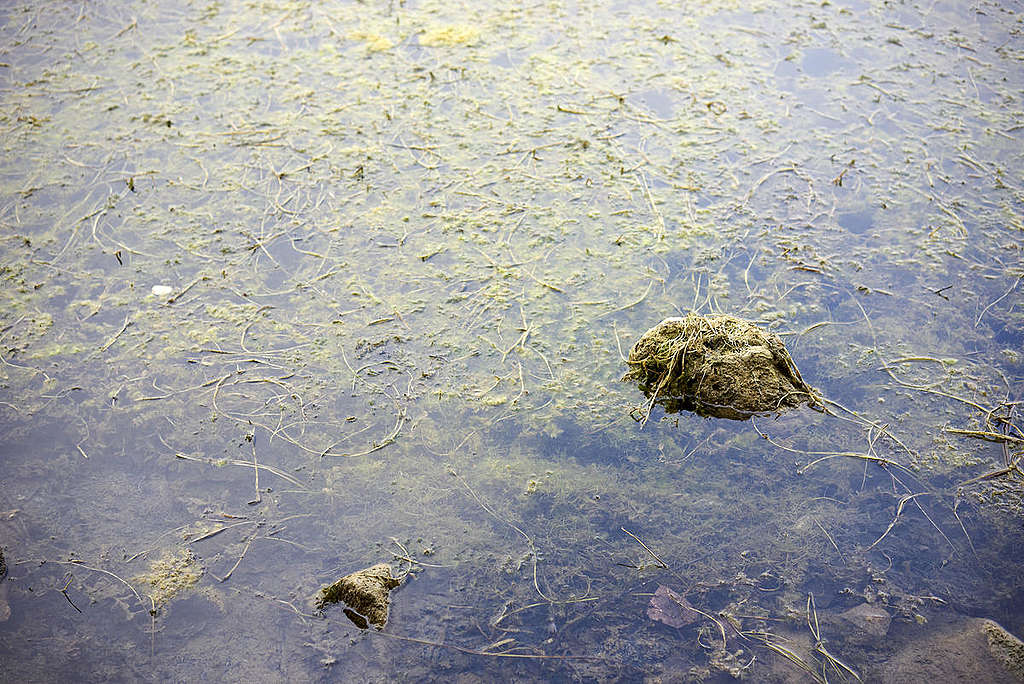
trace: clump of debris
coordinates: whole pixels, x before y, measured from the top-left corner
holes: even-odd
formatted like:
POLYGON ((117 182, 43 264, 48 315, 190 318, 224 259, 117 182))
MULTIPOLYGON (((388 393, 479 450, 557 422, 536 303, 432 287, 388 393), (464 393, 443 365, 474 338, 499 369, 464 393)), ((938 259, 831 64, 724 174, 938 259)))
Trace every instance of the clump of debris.
POLYGON ((686 410, 705 416, 743 420, 757 414, 783 411, 804 404, 820 406, 820 397, 804 380, 779 336, 764 330, 753 323, 730 315, 716 314, 704 316, 691 312, 687 316, 667 318, 643 334, 631 349, 627 362, 629 369, 622 380, 635 381, 650 400, 640 419, 645 423, 655 403, 661 404, 668 413, 686 410))
POLYGON ((323 588, 317 602, 317 610, 323 610, 326 605, 342 602, 347 606, 344 610, 345 615, 355 624, 362 629, 366 629, 371 623, 381 630, 388 620, 389 592, 400 584, 402 580, 391 577, 391 566, 385 563, 381 563, 347 575, 332 584, 323 588))

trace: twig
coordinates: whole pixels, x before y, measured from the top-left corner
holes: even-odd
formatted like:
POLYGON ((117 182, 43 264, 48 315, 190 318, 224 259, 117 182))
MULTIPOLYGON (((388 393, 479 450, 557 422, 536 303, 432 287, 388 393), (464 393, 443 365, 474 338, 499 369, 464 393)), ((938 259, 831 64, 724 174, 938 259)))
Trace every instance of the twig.
POLYGON ((1021 472, 1019 465, 1022 457, 1019 457, 1006 467, 993 471, 989 472, 968 480, 959 484, 957 488, 961 488, 971 484, 1007 475, 1015 471, 1021 472))
POLYGON ((807 624, 815 641, 814 651, 822 656, 824 660, 822 664, 822 677, 826 683, 828 680, 825 670, 826 665, 831 666, 834 672, 844 678, 843 671, 847 672, 858 681, 863 681, 855 671, 830 653, 825 647, 825 640, 821 636, 813 595, 808 593, 807 610, 807 624), (813 615, 813 626, 812 623, 812 613, 813 615))
POLYGON ((809 663, 790 649, 782 645, 778 637, 768 632, 750 632, 739 632, 743 638, 756 640, 773 652, 781 656, 813 678, 819 684, 829 684, 818 672, 816 668, 809 663))
POLYGON ((659 225, 659 232, 657 236, 658 240, 664 240, 666 233, 666 227, 664 219, 654 200, 649 186, 643 173, 638 172, 637 174, 640 179, 647 199, 651 208, 652 212, 657 220, 659 225))
POLYGON ((70 585, 74 578, 73 574, 68 573, 68 578, 66 583, 62 589, 60 590, 69 603, 73 608, 80 613, 84 612, 76 605, 74 603, 68 594, 67 589, 70 585))
POLYGON ((637 536, 623 527, 619 527, 622 531, 631 537, 641 545, 660 565, 661 569, 668 569, 669 567, 667 563, 666 563, 656 554, 637 536))
POLYGON ((247 502, 249 506, 261 503, 262 500, 260 492, 259 479, 259 466, 257 459, 255 444, 255 431, 248 436, 252 448, 253 470, 254 468, 255 479, 254 486, 256 494, 256 498, 247 502))
POLYGON ((201 282, 208 280, 209 276, 199 276, 192 281, 179 292, 173 295, 166 300, 166 304, 173 304, 196 285, 201 282))
POLYGON ((549 603, 556 603, 556 601, 548 596, 539 588, 538 573, 537 569, 538 561, 538 556, 535 545, 532 538, 516 525, 500 516, 484 503, 466 481, 453 468, 449 468, 449 472, 462 484, 474 499, 487 513, 500 522, 509 526, 525 539, 530 551, 530 556, 533 567, 533 578, 535 589, 539 595, 549 603))
POLYGON ((894 527, 898 520, 906 504, 917 497, 928 493, 926 492, 921 492, 916 494, 906 495, 899 500, 895 515, 893 519, 881 536, 865 550, 869 551, 872 549, 884 539, 894 527))
POLYGON ((968 430, 952 428, 945 428, 944 432, 961 435, 998 443, 1004 443, 1024 444, 1024 439, 1001 433, 989 431, 968 430))
POLYGON ((978 327, 983 316, 996 304, 1014 291, 1024 277, 1023 275, 1017 277, 1012 286, 1002 295, 985 307, 976 319, 975 327, 978 327))
POLYGON ((815 519, 814 522, 825 535, 833 547, 837 552, 845 565, 847 562, 843 554, 834 540, 827 530, 821 525, 819 521, 815 519))
POLYGON ((250 462, 237 459, 225 459, 217 460, 208 458, 192 456, 178 452, 174 456, 179 459, 205 463, 212 466, 231 465, 261 469, 274 474, 281 478, 302 489, 307 489, 300 481, 286 473, 274 467, 261 464, 254 464, 250 462))
POLYGON ((130 319, 130 314, 126 314, 124 322, 120 330, 107 342, 101 347, 99 349, 97 353, 102 353, 106 351, 111 347, 121 334, 123 334, 132 323, 130 319))
POLYGON ((92 567, 85 565, 82 561, 76 560, 69 561, 49 561, 54 563, 70 565, 83 568, 88 570, 105 574, 112 577, 125 585, 140 602, 142 602, 142 598, 131 584, 119 576, 112 572, 99 568, 92 567))
POLYGON ((522 659, 551 660, 573 660, 606 661, 610 659, 603 656, 544 654, 519 654, 500 652, 491 652, 472 649, 452 644, 427 640, 414 637, 399 635, 381 631, 370 630, 373 635, 429 646, 450 649, 471 655, 479 656, 522 659))
POLYGON ((641 303, 646 298, 654 283, 653 278, 649 283, 643 294, 637 300, 617 308, 598 315, 594 320, 596 320, 604 317, 633 307, 641 303))
MULTIPOLYGON (((255 537, 256 531, 254 530, 252 534, 246 542, 246 543, 241 554, 227 574, 222 577, 218 576, 211 571, 211 576, 212 576, 222 583, 228 580, 243 560, 255 537)), ((262 525, 262 522, 257 525, 262 525)))
POLYGON ((346 453, 338 454, 330 453, 330 448, 322 454, 322 457, 333 456, 338 456, 348 458, 354 458, 364 456, 375 452, 386 447, 394 442, 401 431, 406 419, 405 407, 399 409, 395 426, 391 433, 382 441, 373 443, 370 449, 355 453, 346 453))

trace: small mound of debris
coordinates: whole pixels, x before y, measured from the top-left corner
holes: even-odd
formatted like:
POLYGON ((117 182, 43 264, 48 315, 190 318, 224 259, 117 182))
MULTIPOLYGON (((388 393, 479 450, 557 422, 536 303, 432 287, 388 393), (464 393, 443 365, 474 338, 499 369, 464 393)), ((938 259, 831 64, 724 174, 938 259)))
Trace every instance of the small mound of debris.
POLYGON ((346 604, 345 615, 355 624, 362 629, 367 629, 370 623, 379 629, 384 627, 388 619, 389 597, 390 591, 401 584, 401 580, 391 577, 391 567, 384 562, 350 574, 323 588, 317 603, 317 610, 323 610, 326 605, 341 602, 346 604))
POLYGON ((691 313, 684 317, 668 318, 644 333, 631 349, 628 360, 629 370, 622 380, 636 381, 650 401, 643 419, 645 423, 655 402, 663 405, 667 412, 692 411, 698 415, 742 420, 756 414, 787 410, 802 404, 819 405, 819 400, 813 389, 805 383, 780 338, 748 321, 729 315, 702 315, 691 313))

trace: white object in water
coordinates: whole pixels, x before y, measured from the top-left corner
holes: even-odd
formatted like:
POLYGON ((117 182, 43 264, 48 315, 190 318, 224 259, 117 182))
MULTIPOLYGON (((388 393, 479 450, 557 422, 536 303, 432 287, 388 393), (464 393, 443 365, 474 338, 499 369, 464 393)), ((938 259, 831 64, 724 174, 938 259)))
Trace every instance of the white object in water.
POLYGON ((165 285, 154 285, 151 290, 152 294, 158 297, 162 297, 171 295, 174 291, 172 287, 165 285))

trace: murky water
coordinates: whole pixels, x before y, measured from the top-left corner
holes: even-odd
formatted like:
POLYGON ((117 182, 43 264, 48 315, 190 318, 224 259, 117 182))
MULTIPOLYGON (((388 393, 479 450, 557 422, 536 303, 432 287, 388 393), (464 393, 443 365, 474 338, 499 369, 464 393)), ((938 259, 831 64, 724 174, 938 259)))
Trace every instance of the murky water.
POLYGON ((985 618, 1024 633, 1020 386, 1024 378, 1023 17, 1015 3, 732 3, 526 4, 235 2, 178 5, 95 2, 6 5, 0 23, 2 305, 0 309, 0 542, 9 570, 0 587, 3 680, 393 680, 912 681, 929 658, 946 676, 1013 680, 985 618), (692 310, 747 317, 782 335, 805 379, 831 401, 829 414, 806 410, 740 422, 655 413, 643 428, 630 416, 644 396, 620 379, 632 340, 660 319, 692 310), (401 578, 385 629, 360 631, 340 610, 314 611, 317 592, 343 575, 383 561, 401 578), (694 608, 651 603, 662 586, 694 608), (977 657, 941 660, 958 648, 977 657))

